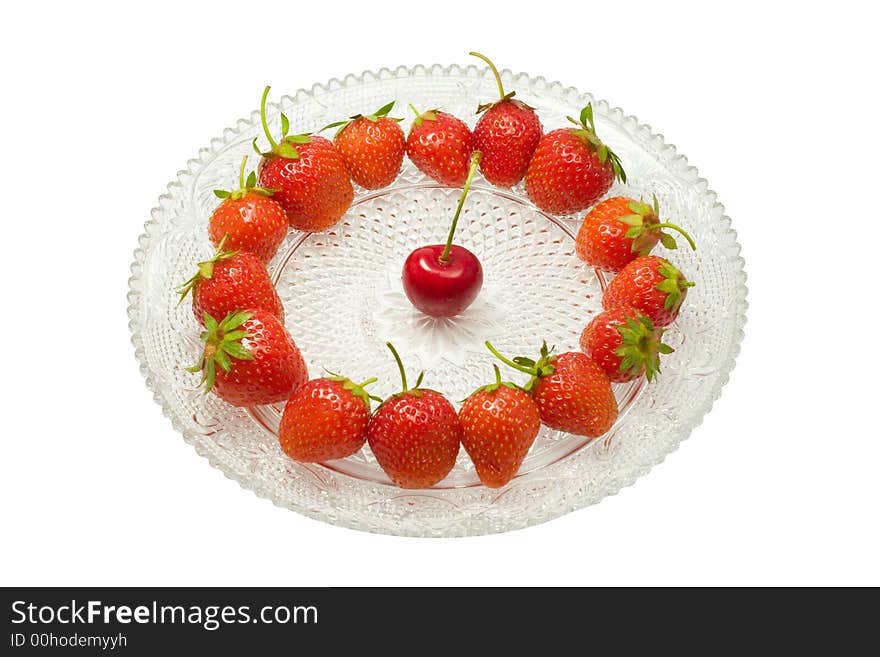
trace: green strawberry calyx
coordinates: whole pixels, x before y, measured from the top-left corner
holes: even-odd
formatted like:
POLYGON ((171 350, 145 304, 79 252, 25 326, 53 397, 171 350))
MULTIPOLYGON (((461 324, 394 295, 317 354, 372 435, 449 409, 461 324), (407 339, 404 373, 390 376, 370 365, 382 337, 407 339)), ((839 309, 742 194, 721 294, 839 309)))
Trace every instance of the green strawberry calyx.
POLYGON ((371 399, 382 403, 382 398, 369 394, 365 387, 377 381, 376 377, 370 378, 360 383, 357 383, 350 379, 339 374, 326 370, 329 376, 326 378, 331 381, 342 383, 344 389, 350 392, 356 397, 363 401, 368 412, 371 410, 371 399))
POLYGON ((185 370, 193 373, 202 372, 202 377, 198 386, 204 385, 206 394, 213 388, 216 376, 217 366, 227 373, 231 371, 232 365, 231 357, 238 360, 253 360, 255 356, 242 345, 242 339, 252 336, 240 327, 252 317, 252 313, 237 311, 230 312, 219 324, 208 312, 204 313, 205 330, 201 333, 200 338, 205 344, 204 350, 199 362, 185 370))
POLYGON ((421 126, 424 120, 433 121, 437 120, 440 110, 435 108, 420 113, 413 104, 409 103, 409 107, 415 115, 412 125, 413 128, 421 126))
POLYGON ((664 303, 664 309, 674 315, 677 313, 681 306, 687 293, 688 288, 695 286, 695 283, 687 280, 683 274, 673 265, 664 259, 657 267, 657 271, 664 279, 654 287, 659 291, 666 293, 666 297, 664 303))
POLYGON ((604 164, 609 160, 615 176, 621 183, 626 183, 626 174, 618 156, 599 139, 596 132, 592 106, 590 102, 581 111, 579 120, 569 116, 567 119, 579 127, 571 129, 573 133, 587 142, 595 151, 600 163, 604 164))
POLYGON ((655 193, 653 199, 653 205, 646 204, 643 200, 631 201, 626 205, 632 214, 621 216, 619 220, 630 227, 624 235, 633 240, 631 250, 643 256, 648 254, 659 241, 668 249, 677 249, 677 242, 673 236, 663 231, 664 227, 677 231, 686 239, 692 250, 696 250, 695 243, 689 234, 677 225, 667 222, 661 223, 659 217, 659 203, 655 193))
POLYGON ((282 112, 280 116, 282 138, 280 142, 275 140, 269 128, 266 113, 266 103, 270 87, 266 85, 261 99, 260 116, 264 133, 270 145, 270 151, 262 152, 257 145, 258 136, 253 139, 252 146, 256 153, 262 156, 274 155, 295 160, 301 156, 296 148, 296 144, 308 144, 311 140, 311 133, 305 133, 293 135, 288 135, 290 126, 288 117, 282 112))
POLYGON ((212 278, 215 264, 220 261, 228 259, 238 254, 238 250, 224 250, 224 244, 228 235, 226 235, 221 240, 213 257, 209 260, 197 263, 197 272, 189 279, 184 283, 176 288, 180 298, 178 302, 182 302, 185 297, 198 285, 201 280, 212 278))
POLYGON ((540 350, 540 355, 537 361, 526 357, 516 357, 511 360, 500 354, 489 341, 485 341, 485 345, 490 352, 502 362, 512 368, 532 376, 529 380, 521 389, 529 393, 540 378, 553 374, 556 370, 554 363, 556 358, 552 353, 555 347, 548 348, 545 340, 540 350))
POLYGON ((644 370, 646 377, 649 382, 653 381, 660 372, 660 354, 669 354, 674 351, 671 347, 661 342, 664 329, 655 327, 652 321, 644 315, 637 314, 633 316, 626 315, 623 323, 616 326, 621 338, 621 344, 616 348, 614 353, 622 359, 618 370, 636 377, 644 370))
POLYGON ((381 119, 388 119, 397 122, 403 121, 402 118, 388 116, 394 106, 396 101, 391 101, 371 114, 357 114, 352 116, 347 119, 330 123, 317 132, 322 132, 332 128, 338 128, 334 136, 334 138, 340 134, 347 126, 357 120, 364 119, 373 123, 377 123, 381 119))
POLYGON ((257 186, 257 176, 255 171, 251 171, 245 180, 244 174, 248 157, 244 156, 241 163, 239 171, 239 188, 233 191, 221 190, 217 189, 213 190, 215 196, 221 199, 239 200, 245 196, 249 192, 256 193, 263 196, 271 197, 276 190, 257 186))
MULTIPOLYGON (((468 54, 480 59, 487 64, 496 81, 499 93, 499 100, 486 103, 479 104, 476 113, 479 114, 490 109, 495 106, 510 100, 516 95, 515 91, 505 93, 500 74, 491 60, 483 54, 473 51, 468 54)), ((521 106, 530 109, 535 109, 520 101, 511 101, 521 106)))
POLYGON ((408 385, 406 373, 401 358, 392 343, 386 341, 386 345, 391 352, 396 362, 401 377, 402 385, 402 390, 391 397, 398 397, 407 394, 420 397, 424 389, 420 387, 424 377, 424 371, 420 372, 415 385, 411 389, 408 385))
POLYGON ((524 390, 521 386, 509 381, 502 381, 500 370, 497 364, 493 364, 496 378, 495 382, 483 386, 475 390, 469 397, 472 397, 481 393, 492 393, 503 387, 509 388, 515 390, 524 390))

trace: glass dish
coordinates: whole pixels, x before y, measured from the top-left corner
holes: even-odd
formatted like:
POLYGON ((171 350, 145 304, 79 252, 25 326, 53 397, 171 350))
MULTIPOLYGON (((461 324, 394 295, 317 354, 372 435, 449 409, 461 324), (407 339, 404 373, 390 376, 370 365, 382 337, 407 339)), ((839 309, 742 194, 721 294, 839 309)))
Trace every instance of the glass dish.
MULTIPOLYGON (((697 284, 665 338, 677 350, 665 359, 659 381, 615 386, 622 414, 610 433, 594 441, 543 428, 516 479, 498 491, 481 486, 463 449, 453 473, 431 490, 407 491, 393 487, 366 448, 353 457, 322 465, 294 463, 282 453, 275 435, 282 407, 234 408, 196 389, 198 378, 182 369, 197 360, 199 330, 187 303, 178 305, 174 290, 212 251, 205 226, 217 202, 212 189, 234 187, 239 163, 261 131, 257 112, 206 146, 169 187, 141 235, 130 280, 129 317, 136 354, 149 389, 179 432, 210 463, 258 495, 307 516, 356 529, 400 535, 457 536, 504 531, 539 523, 596 502, 630 484, 677 447, 708 411, 729 376, 741 343, 746 307, 745 274, 736 235, 715 196, 683 156, 631 116, 562 84, 502 71, 504 85, 537 109, 546 130, 562 126, 588 102, 593 102, 598 133, 619 155, 628 173, 628 185, 616 184, 609 193, 659 198, 664 218, 687 228, 698 244, 697 252, 683 249, 667 255, 697 284)), ((399 389, 397 370, 384 342, 393 341, 411 373, 425 369, 425 386, 440 390, 455 404, 493 377, 486 339, 508 355, 534 355, 544 338, 560 352, 577 349, 580 331, 600 309, 605 279, 574 256, 574 237, 582 216, 557 218, 542 213, 529 202, 521 185, 508 191, 492 187, 478 175, 464 209, 455 240, 480 256, 486 281, 477 302, 455 320, 432 320, 412 309, 402 292, 400 272, 404 258, 416 246, 444 241, 459 192, 428 180, 406 160, 400 176, 389 188, 376 191, 357 190, 352 208, 332 231, 310 234, 291 231, 269 268, 286 308, 286 322, 314 377, 326 368, 360 380, 377 375, 373 393, 383 397, 399 389)), ((286 97, 269 106, 269 124, 277 126, 280 110, 289 116, 293 132, 310 131, 351 114, 372 111, 394 98, 406 131, 412 118, 408 102, 423 110, 437 106, 475 124, 475 106, 496 94, 494 80, 486 69, 418 66, 345 77, 286 97)), ((506 368, 505 377, 522 383, 524 376, 506 368)))

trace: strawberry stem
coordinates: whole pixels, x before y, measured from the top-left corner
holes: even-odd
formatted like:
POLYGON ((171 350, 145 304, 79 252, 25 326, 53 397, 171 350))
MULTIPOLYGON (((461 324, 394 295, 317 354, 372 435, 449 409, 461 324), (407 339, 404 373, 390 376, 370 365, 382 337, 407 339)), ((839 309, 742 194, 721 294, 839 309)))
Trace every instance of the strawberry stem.
POLYGON ((268 127, 266 116, 266 104, 267 98, 270 88, 271 87, 267 85, 264 90, 261 100, 260 110, 261 122, 264 132, 273 150, 278 147, 278 143, 273 138, 268 127))
POLYGON ((474 56, 484 61, 489 67, 495 78, 498 88, 500 97, 503 101, 505 94, 500 75, 495 66, 489 58, 482 54, 471 50, 468 55, 474 56))
POLYGON ((249 156, 244 156, 240 166, 239 175, 239 184, 241 190, 245 189, 245 176, 244 176, 246 164, 249 156))
MULTIPOLYGON (((508 359, 499 353, 488 340, 484 344, 491 353, 499 360, 510 367, 527 374, 534 375, 535 373, 535 369, 520 365, 508 359)), ((498 376, 500 382, 500 373, 499 371, 498 376)), ((498 371, 497 365, 496 367, 496 371, 498 371)))
POLYGON ((400 374, 402 382, 403 392, 408 392, 408 387, 407 380, 405 370, 401 359, 397 351, 391 342, 386 342, 386 345, 392 353, 394 357, 398 367, 400 374))
POLYGON ((694 242, 690 235, 684 230, 678 226, 674 224, 666 222, 662 222, 664 223, 653 224, 650 229, 656 229, 669 228, 674 230, 681 234, 687 241, 690 246, 691 246, 692 250, 697 250, 694 242))
POLYGON ((418 118, 420 115, 419 111, 416 108, 412 103, 409 103, 408 105, 409 107, 418 118))
POLYGON ((496 386, 500 386, 502 382, 501 380, 501 376, 500 369, 497 364, 493 363, 493 367, 495 372, 496 378, 496 383, 495 381, 496 386))
POLYGON ((458 221, 473 178, 482 156, 481 151, 475 151, 471 157, 471 162, 469 170, 457 207, 444 249, 439 258, 440 263, 444 264, 448 263, 454 236, 458 221))

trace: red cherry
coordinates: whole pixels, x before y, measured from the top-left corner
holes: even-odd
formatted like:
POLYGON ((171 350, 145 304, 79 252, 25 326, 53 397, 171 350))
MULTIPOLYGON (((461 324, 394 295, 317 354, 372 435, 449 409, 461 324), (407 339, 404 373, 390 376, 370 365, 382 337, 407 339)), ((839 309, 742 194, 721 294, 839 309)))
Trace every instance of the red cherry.
POLYGON ((482 267, 477 257, 470 251, 458 245, 452 245, 447 262, 440 259, 446 245, 431 245, 417 248, 406 259, 403 270, 403 283, 405 292, 412 305, 424 313, 436 317, 451 317, 461 313, 475 300, 481 288, 483 280, 482 267))
POLYGON ((404 263, 402 278, 404 290, 411 303, 420 311, 434 317, 452 317, 461 313, 475 300, 481 288, 483 280, 482 267, 477 257, 464 247, 451 244, 463 205, 482 154, 477 150, 472 156, 469 172, 465 182, 445 245, 433 245, 420 247, 411 252, 404 263))

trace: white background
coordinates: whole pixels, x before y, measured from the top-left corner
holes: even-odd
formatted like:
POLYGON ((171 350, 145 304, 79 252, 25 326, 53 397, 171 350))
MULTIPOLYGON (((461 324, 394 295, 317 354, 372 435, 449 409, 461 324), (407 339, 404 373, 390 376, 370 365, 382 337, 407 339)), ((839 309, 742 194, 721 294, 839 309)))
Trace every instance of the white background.
POLYGON ((390 3, 247 3, 230 3, 16 3, 5 9, 0 29, 4 92, 0 271, 4 324, 0 376, 2 415, 0 583, 117 585, 740 584, 880 584, 878 382, 878 226, 877 17, 867 3, 736 3, 722 10, 713 3, 571 3, 409 2, 394 9, 390 3), (400 539, 336 528, 275 507, 223 477, 186 445, 150 398, 133 357, 125 314, 128 269, 141 227, 166 185, 201 146, 255 107, 264 83, 286 93, 353 72, 401 64, 467 62, 470 48, 488 53, 502 67, 544 76, 593 92, 656 128, 700 169, 735 222, 749 274, 749 316, 742 356, 719 402, 688 441, 647 477, 602 503, 540 526, 503 535, 455 540, 400 539))

